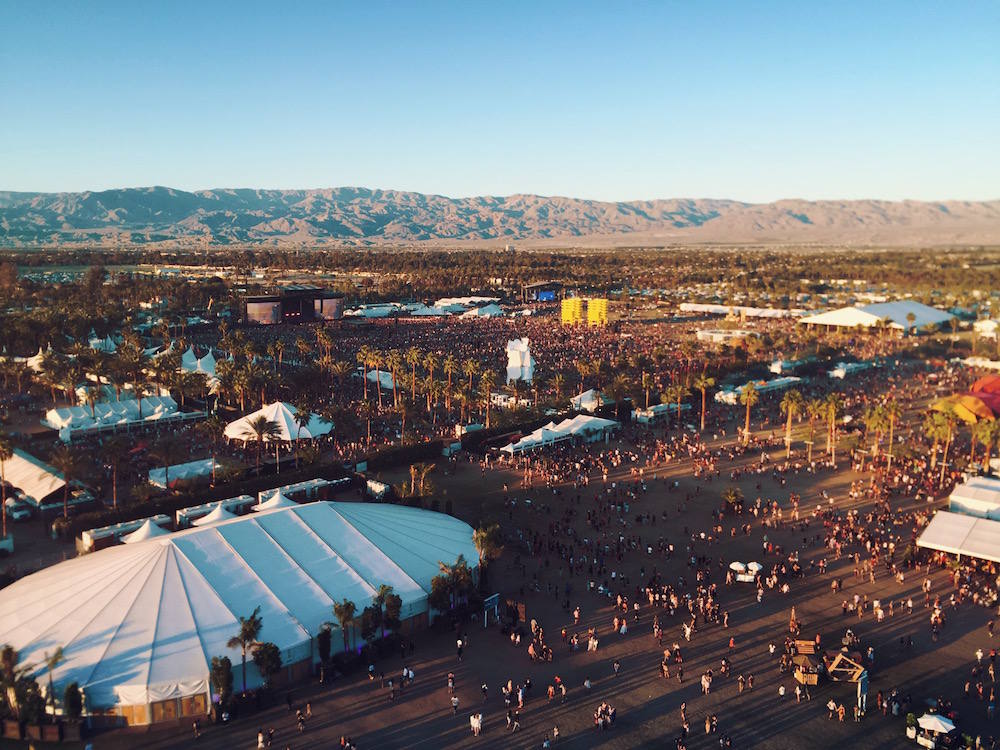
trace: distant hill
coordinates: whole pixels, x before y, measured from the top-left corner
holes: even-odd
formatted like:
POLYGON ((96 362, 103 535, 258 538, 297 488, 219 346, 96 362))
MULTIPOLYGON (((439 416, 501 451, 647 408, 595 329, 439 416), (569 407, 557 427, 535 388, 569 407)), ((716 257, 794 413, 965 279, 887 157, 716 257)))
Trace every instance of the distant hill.
POLYGON ((374 245, 433 244, 605 245, 691 243, 828 243, 905 245, 916 244, 994 244, 1000 242, 1000 201, 976 202, 813 201, 784 200, 762 205, 728 200, 688 199, 612 202, 535 195, 487 196, 455 199, 437 195, 359 188, 304 190, 221 189, 187 192, 161 187, 74 193, 40 193, 0 192, 0 246, 103 244, 107 245, 162 244, 374 245))

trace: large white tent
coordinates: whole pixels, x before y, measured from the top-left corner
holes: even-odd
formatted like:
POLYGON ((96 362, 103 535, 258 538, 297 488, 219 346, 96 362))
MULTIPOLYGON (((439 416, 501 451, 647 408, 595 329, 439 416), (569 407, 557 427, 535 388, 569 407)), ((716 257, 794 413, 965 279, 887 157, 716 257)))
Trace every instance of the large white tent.
POLYGON ((508 340, 506 350, 508 361, 506 372, 506 380, 509 383, 518 379, 531 384, 536 363, 530 352, 530 342, 528 338, 508 340))
POLYGON ((37 506, 46 498, 64 488, 65 482, 61 474, 52 467, 20 449, 14 448, 12 457, 4 461, 4 475, 8 483, 21 491, 27 501, 37 506))
POLYGON ((1000 521, 1000 480, 983 477, 975 477, 955 487, 949 498, 949 510, 955 512, 977 517, 1000 521))
POLYGON ((566 419, 559 423, 550 422, 518 440, 500 448, 502 452, 514 454, 547 446, 575 438, 580 438, 586 441, 596 441, 621 426, 617 421, 580 414, 570 419, 566 419))
MULTIPOLYGON (((427 612, 431 579, 439 574, 439 562, 454 563, 461 554, 473 568, 478 560, 471 527, 453 517, 420 509, 382 504, 316 502, 252 515, 95 552, 42 569, 0 590, 0 643, 10 644, 45 682, 49 681, 43 655, 60 645, 65 657, 52 674, 58 696, 74 680, 85 692, 89 709, 115 708, 132 724, 206 711, 210 694, 209 671, 212 656, 228 656, 235 666, 236 689, 240 689, 240 651, 226 645, 239 628, 239 620, 259 605, 262 624, 259 640, 277 645, 284 665, 309 664, 318 658, 313 636, 333 618, 333 603, 348 599, 360 609, 369 604, 380 585, 389 584, 402 600, 402 620, 427 612)), ((251 661, 247 664, 247 687, 259 686, 262 679, 251 661)), ((334 644, 343 642, 335 633, 334 644)))
POLYGON ((917 540, 917 546, 945 552, 950 554, 965 555, 976 558, 1000 562, 1000 521, 993 520, 940 510, 935 515, 917 540))
MULTIPOLYGON (((321 419, 317 414, 312 414, 308 423, 300 427, 295 418, 296 409, 286 402, 274 402, 227 425, 224 432, 226 438, 247 441, 256 439, 249 425, 253 420, 262 416, 278 425, 278 436, 272 440, 283 442, 311 439, 323 436, 332 431, 333 423, 321 419)), ((265 438, 265 442, 271 442, 271 438, 265 438)))
POLYGON ((142 422, 154 421, 179 414, 178 406, 171 396, 147 396, 140 400, 132 399, 94 403, 92 408, 89 404, 49 409, 41 421, 45 425, 53 429, 72 432, 116 425, 125 425, 142 422))
POLYGON ((919 330, 928 325, 942 325, 953 318, 953 314, 910 300, 899 300, 852 307, 846 307, 800 318, 799 322, 808 325, 818 325, 849 328, 878 326, 884 320, 888 322, 889 327, 903 331, 919 330), (913 314, 912 322, 907 318, 913 314))

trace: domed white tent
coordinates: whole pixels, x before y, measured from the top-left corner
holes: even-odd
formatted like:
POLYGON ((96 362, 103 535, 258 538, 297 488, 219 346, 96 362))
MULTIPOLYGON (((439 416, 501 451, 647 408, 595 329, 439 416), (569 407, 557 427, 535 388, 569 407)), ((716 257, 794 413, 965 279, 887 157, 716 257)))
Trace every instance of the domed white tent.
POLYGON ((223 503, 219 502, 214 509, 207 514, 193 521, 192 525, 196 527, 207 526, 236 518, 237 516, 223 507, 223 503))
MULTIPOLYGON (((309 423, 301 427, 296 423, 295 410, 290 404, 283 402, 274 402, 227 425, 224 432, 226 438, 246 441, 255 440, 254 434, 249 425, 255 419, 262 416, 278 425, 278 436, 272 440, 286 442, 302 439, 311 439, 325 435, 332 431, 333 423, 321 419, 317 414, 312 414, 309 423)), ((273 441, 267 437, 266 442, 273 441)))
MULTIPOLYGON (((239 619, 259 606, 262 625, 259 641, 275 643, 290 674, 302 674, 318 657, 313 638, 324 623, 334 620, 332 604, 347 599, 363 610, 383 583, 402 598, 401 618, 405 621, 427 612, 432 578, 439 574, 439 562, 453 564, 461 554, 473 569, 478 559, 471 526, 449 516, 415 508, 378 504, 318 502, 251 515, 103 550, 59 563, 27 576, 0 590, 0 643, 10 644, 39 679, 49 680, 43 655, 62 645, 64 659, 51 674, 57 696, 73 681, 81 685, 90 710, 113 710, 132 725, 206 714, 210 703, 209 672, 212 656, 228 656, 234 664, 235 689, 241 689, 240 651, 226 645, 239 629, 239 619)), ((261 684, 261 678, 251 660, 247 663, 247 688, 261 684)), ((334 634, 334 644, 343 643, 340 634, 334 634)))
POLYGON ((137 530, 122 537, 122 542, 126 544, 132 544, 144 541, 152 538, 166 535, 171 533, 156 524, 150 519, 147 519, 137 530))
POLYGON ((297 506, 299 504, 288 498, 280 492, 277 492, 267 500, 252 506, 251 510, 255 512, 259 512, 297 506))

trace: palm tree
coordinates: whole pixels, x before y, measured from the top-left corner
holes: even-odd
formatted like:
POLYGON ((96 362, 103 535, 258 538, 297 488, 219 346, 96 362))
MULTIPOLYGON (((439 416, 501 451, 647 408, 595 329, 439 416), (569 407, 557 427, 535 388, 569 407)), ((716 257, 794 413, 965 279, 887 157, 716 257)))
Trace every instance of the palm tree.
POLYGON ((550 379, 550 385, 557 405, 562 401, 562 397, 565 390, 565 377, 562 372, 558 372, 550 379))
POLYGON ((397 382, 399 374, 404 364, 403 354, 397 349, 392 349, 387 353, 386 360, 386 365, 389 370, 392 379, 393 393, 393 403, 394 407, 398 405, 398 397, 397 382))
POLYGON ((408 398, 404 394, 400 399, 396 407, 397 412, 400 416, 401 421, 400 440, 400 444, 405 444, 405 431, 407 419, 411 413, 412 406, 408 398))
POLYGON ((241 648, 242 666, 242 692, 246 694, 246 667, 247 653, 257 645, 262 625, 262 621, 259 615, 261 606, 257 606, 248 617, 239 616, 240 628, 236 635, 230 638, 227 643, 227 648, 241 648))
POLYGON ((893 457, 894 435, 896 422, 902 417, 902 410, 898 402, 894 399, 889 399, 883 406, 883 411, 888 427, 888 453, 887 466, 890 470, 893 457))
POLYGON ((6 486, 5 463, 14 456, 13 445, 9 437, 5 433, 0 433, 0 516, 2 516, 2 539, 7 540, 6 486))
POLYGON ((837 424, 842 408, 843 402, 839 393, 833 392, 828 394, 824 402, 825 407, 828 431, 827 440, 827 452, 831 455, 831 459, 834 464, 836 463, 837 424))
POLYGON ((948 408, 941 413, 943 418, 944 436, 944 447, 942 456, 941 469, 939 480, 939 488, 943 486, 945 475, 947 468, 947 461, 949 449, 953 441, 955 429, 957 426, 959 419, 952 409, 948 408))
POLYGON ((352 369, 352 365, 346 360, 334 360, 329 367, 329 371, 332 377, 336 380, 338 387, 338 391, 337 398, 339 399, 343 392, 345 379, 350 373, 352 369))
POLYGON ((356 609, 356 605, 345 598, 339 603, 334 603, 333 608, 333 612, 340 625, 342 633, 345 653, 349 649, 348 640, 349 632, 348 628, 353 625, 356 609))
POLYGON ((63 517, 68 519, 68 499, 70 484, 77 472, 79 465, 77 456, 73 449, 66 445, 60 445, 54 451, 51 458, 51 464, 61 475, 64 482, 63 503, 63 517))
POLYGON ((49 695, 54 715, 56 708, 56 695, 55 695, 53 674, 55 669, 64 659, 63 647, 59 646, 50 654, 46 651, 43 655, 43 659, 47 669, 49 686, 49 695))
POLYGON ((113 508, 117 510, 118 491, 118 471, 122 462, 127 459, 127 452, 129 448, 129 444, 122 436, 116 435, 109 438, 102 446, 101 452, 103 461, 111 468, 112 474, 112 494, 113 508))
MULTIPOLYGON (((703 372, 695 378, 693 385, 701 394, 701 410, 700 431, 704 432, 706 419, 707 395, 707 390, 715 385, 716 380, 703 372)), ((647 399, 647 407, 648 405, 648 397, 647 399)))
POLYGON ((423 364, 428 373, 428 382, 430 386, 433 390, 434 376, 434 372, 440 363, 440 359, 436 353, 432 352, 429 352, 424 355, 423 364))
POLYGON ((820 399, 814 398, 806 402, 805 406, 808 419, 808 430, 809 437, 807 447, 807 463, 812 463, 812 456, 815 434, 815 427, 816 421, 822 419, 825 413, 825 407, 823 403, 820 399))
POLYGON ((195 425, 195 429, 205 438, 211 452, 212 464, 212 483, 215 484, 216 480, 216 460, 218 447, 224 438, 226 425, 218 416, 213 414, 195 425))
POLYGON ((796 389, 792 389, 786 392, 780 404, 780 410, 787 416, 786 425, 786 434, 785 438, 786 446, 786 459, 790 458, 792 425, 793 419, 801 413, 804 405, 804 400, 801 392, 796 389))
POLYGON ((585 391, 586 383, 586 378, 594 372, 591 365, 588 361, 580 359, 582 360, 575 362, 575 366, 580 376, 579 394, 581 394, 585 391))
POLYGON ((268 419, 265 415, 260 415, 248 421, 241 435, 244 441, 255 440, 257 444, 256 467, 259 473, 260 467, 262 450, 264 442, 278 439, 280 435, 280 426, 274 421, 268 419))
POLYGON ((492 403, 491 399, 492 393, 495 383, 495 377, 492 372, 488 371, 481 375, 479 386, 480 396, 485 405, 485 426, 488 430, 491 426, 491 407, 492 403))
POLYGON ((924 435, 932 440, 930 469, 935 470, 937 462, 937 452, 939 444, 943 441, 946 431, 944 420, 942 413, 938 411, 931 411, 925 417, 923 424, 924 435))
POLYGON ((668 399, 670 403, 674 403, 676 407, 677 422, 680 426, 682 400, 690 391, 688 387, 682 383, 678 382, 670 385, 665 390, 665 395, 668 399))
POLYGON ((975 450, 977 442, 986 447, 992 442, 993 426, 994 420, 979 419, 971 428, 970 453, 969 464, 970 470, 976 463, 975 450))
POLYGON ((368 399, 368 380, 367 376, 368 370, 368 364, 371 360, 372 350, 370 346, 366 345, 362 345, 357 353, 356 358, 357 362, 361 365, 362 369, 363 397, 366 402, 368 399))
POLYGON ((458 360, 451 354, 446 354, 442 362, 442 369, 445 374, 447 379, 446 400, 446 409, 449 413, 451 409, 451 405, 453 382, 453 377, 458 371, 458 360))
POLYGON ((169 468, 180 460, 186 453, 185 448, 176 437, 169 435, 161 438, 150 453, 151 458, 164 466, 164 484, 166 489, 170 491, 169 476, 169 468))
POLYGON ((418 348, 414 347, 409 347, 405 354, 405 362, 411 366, 411 401, 415 401, 416 377, 416 368, 422 358, 422 354, 418 348))
POLYGON ((740 396, 740 401, 746 408, 743 441, 744 445, 748 445, 750 438, 751 416, 751 408, 758 403, 760 396, 753 382, 749 380, 742 389, 740 396))
MULTIPOLYGON (((308 426, 312 419, 313 414, 308 403, 301 401, 294 405, 295 412, 293 417, 296 425, 296 444, 300 437, 302 429, 308 426)), ((298 469, 298 453, 296 452, 295 464, 298 469)))
POLYGON ((375 383, 378 409, 381 411, 383 405, 382 402, 381 374, 380 370, 382 363, 382 354, 377 350, 373 348, 369 350, 369 368, 375 371, 375 383))
POLYGON ((462 369, 463 373, 468 379, 468 389, 470 393, 473 389, 473 379, 480 371, 480 366, 478 362, 472 359, 467 359, 463 362, 462 369))
POLYGON ((491 561, 499 555, 503 548, 499 525, 495 523, 488 525, 481 525, 474 531, 473 540, 479 555, 480 567, 482 569, 491 561))

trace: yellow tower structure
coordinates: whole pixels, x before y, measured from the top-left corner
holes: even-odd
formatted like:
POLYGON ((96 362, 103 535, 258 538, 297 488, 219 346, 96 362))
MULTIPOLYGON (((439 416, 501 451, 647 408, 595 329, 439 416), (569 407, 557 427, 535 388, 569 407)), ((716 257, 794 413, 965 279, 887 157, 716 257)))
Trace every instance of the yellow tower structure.
POLYGON ((607 325, 608 319, 608 300, 605 298, 592 298, 587 301, 587 317, 588 325, 594 327, 607 325))
POLYGON ((583 308, 584 304, 583 299, 579 298, 571 297, 562 299, 561 308, 561 321, 563 325, 574 325, 584 323, 584 312, 583 308))

